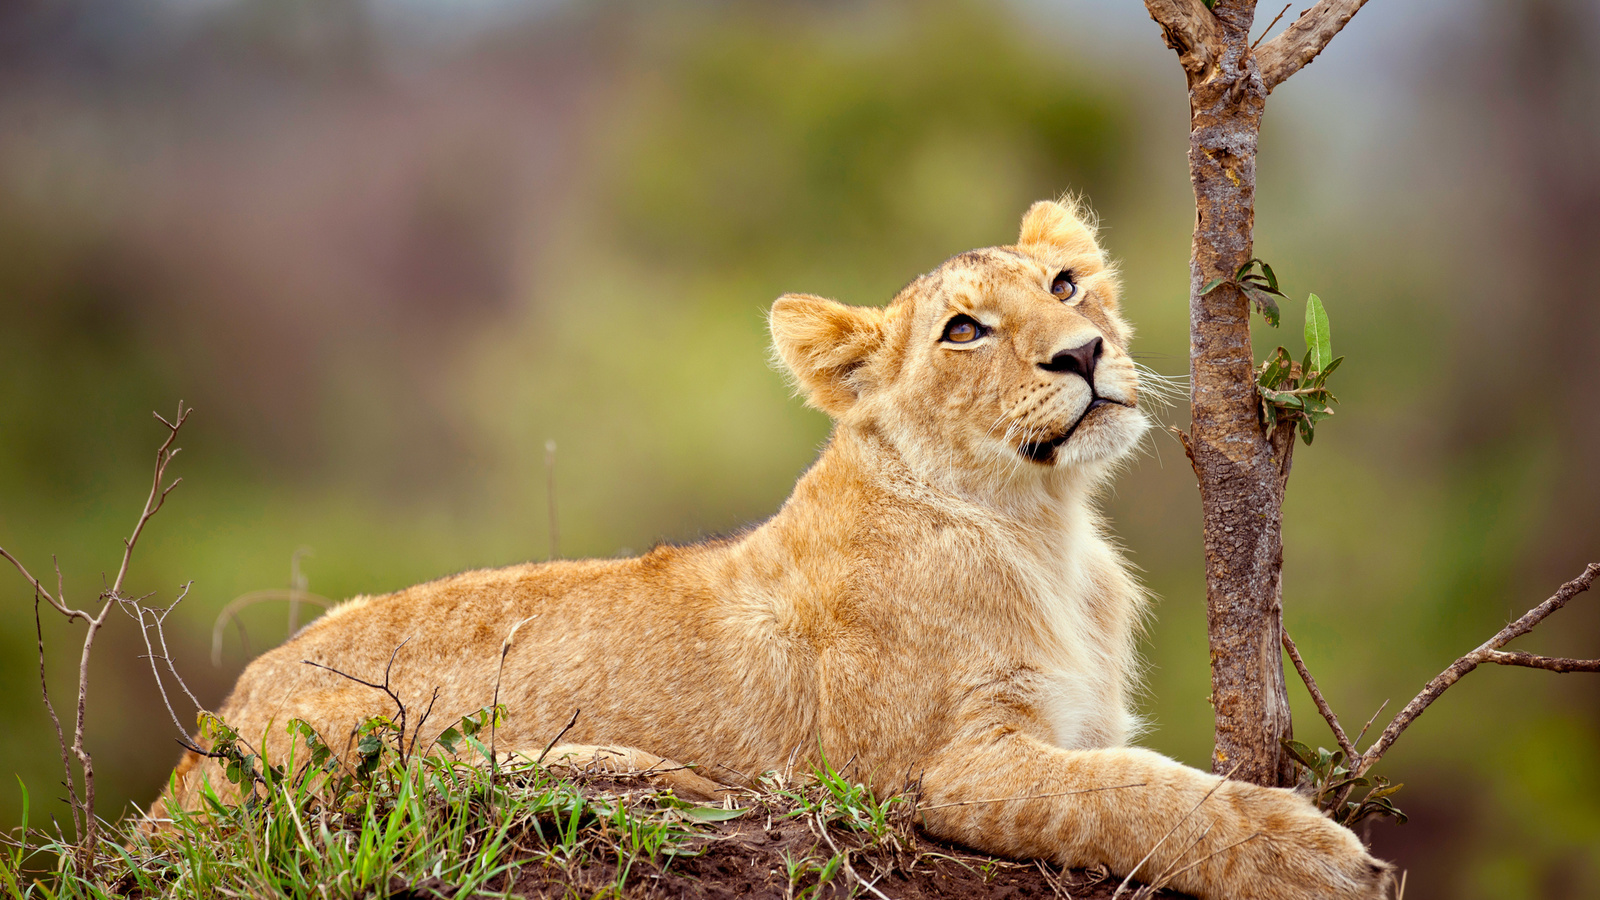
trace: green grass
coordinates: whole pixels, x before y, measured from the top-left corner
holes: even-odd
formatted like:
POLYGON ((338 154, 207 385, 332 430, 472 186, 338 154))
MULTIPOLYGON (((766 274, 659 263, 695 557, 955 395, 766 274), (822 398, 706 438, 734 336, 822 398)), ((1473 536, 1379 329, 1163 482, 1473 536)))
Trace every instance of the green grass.
POLYGON ((0 857, 0 898, 311 898, 368 898, 409 891, 408 896, 515 897, 528 887, 583 898, 627 897, 717 842, 710 832, 741 817, 769 834, 776 820, 790 838, 785 847, 754 866, 787 880, 789 897, 857 895, 863 879, 850 862, 912 849, 911 803, 899 796, 883 799, 824 762, 812 776, 789 782, 772 773, 740 797, 741 808, 695 804, 640 780, 611 775, 560 777, 534 762, 493 766, 484 742, 495 715, 487 708, 450 729, 433 746, 416 753, 391 718, 375 717, 358 730, 350 757, 341 760, 304 722, 289 722, 296 746, 286 761, 264 761, 223 722, 207 718, 202 734, 243 799, 228 803, 207 786, 200 811, 174 813, 169 825, 150 834, 141 830, 137 815, 105 829, 91 869, 68 834, 29 827, 26 792, 23 823, 6 839, 0 857))
MULTIPOLYGON (((491 769, 483 746, 469 734, 463 738, 482 754, 474 765, 445 753, 404 755, 399 740, 384 740, 370 756, 357 755, 350 766, 333 757, 316 737, 299 746, 303 759, 264 766, 224 728, 213 746, 223 748, 230 776, 250 790, 241 803, 226 803, 208 789, 201 812, 177 812, 169 826, 153 834, 140 833, 136 819, 107 830, 92 871, 85 871, 77 848, 66 836, 30 829, 25 817, 0 856, 0 896, 11 898, 169 897, 211 900, 220 896, 307 898, 382 897, 401 887, 417 891, 434 884, 461 896, 505 896, 526 870, 555 870, 554 877, 599 869, 612 871, 607 887, 584 895, 623 895, 630 876, 643 860, 658 870, 689 849, 699 823, 737 813, 689 804, 665 792, 605 794, 531 763, 491 769), (40 859, 52 861, 45 871, 27 870, 40 859)), ((364 731, 396 739, 386 719, 374 719, 364 731)))

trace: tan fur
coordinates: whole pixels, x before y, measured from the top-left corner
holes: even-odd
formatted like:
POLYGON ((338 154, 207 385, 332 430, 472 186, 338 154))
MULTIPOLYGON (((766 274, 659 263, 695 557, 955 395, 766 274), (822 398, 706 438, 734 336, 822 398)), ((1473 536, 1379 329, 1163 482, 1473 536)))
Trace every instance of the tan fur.
MULTIPOLYGON (((779 298, 769 319, 777 353, 809 400, 838 422, 830 444, 774 518, 737 539, 655 550, 639 559, 531 564, 467 573, 340 607, 249 666, 219 713, 276 757, 288 750, 287 719, 307 719, 334 745, 364 716, 392 712, 384 695, 301 662, 309 659, 376 681, 397 646, 393 683, 414 711, 440 690, 426 738, 491 701, 503 643, 513 632, 499 695, 510 711, 498 745, 536 756, 578 708, 582 714, 552 758, 673 769, 672 759, 696 764, 702 793, 793 763, 849 762, 883 792, 920 779, 925 829, 984 851, 1127 873, 1159 842, 1141 875, 1178 871, 1172 886, 1209 898, 1377 898, 1388 876, 1355 839, 1293 792, 1228 782, 1201 804, 1220 779, 1125 743, 1138 729, 1129 701, 1136 674, 1135 636, 1146 602, 1090 505, 1096 488, 1146 431, 1114 273, 1077 208, 1044 201, 1026 213, 1017 245, 963 253, 911 283, 885 308, 855 308, 800 294, 779 298), (1079 373, 1041 369, 1055 354, 1102 338, 1092 387, 1079 373), (940 341, 947 321, 965 312, 993 330, 967 346, 940 341), (1049 292, 1058 271, 1071 270, 1079 293, 1066 303, 1049 292), (1072 436, 1038 462, 1024 457, 1023 446, 1068 434, 1072 436), (1094 395, 1114 402, 1085 413, 1094 395)), ((216 764, 188 759, 177 770, 177 791, 156 804, 194 807, 200 777, 220 785, 216 764)))

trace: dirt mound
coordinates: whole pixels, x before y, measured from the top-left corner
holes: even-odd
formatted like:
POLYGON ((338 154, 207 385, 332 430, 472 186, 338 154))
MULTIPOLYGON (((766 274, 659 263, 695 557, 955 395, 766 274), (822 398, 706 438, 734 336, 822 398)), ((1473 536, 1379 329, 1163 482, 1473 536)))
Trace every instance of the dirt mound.
MULTIPOLYGON (((538 840, 518 841, 521 859, 514 878, 491 884, 492 889, 533 898, 595 897, 796 900, 871 897, 916 900, 924 898, 1070 898, 1074 900, 1110 900, 1123 880, 1103 871, 1063 870, 1043 863, 1000 859, 929 839, 913 826, 914 802, 882 807, 891 814, 875 817, 816 786, 788 791, 751 791, 734 799, 739 806, 721 810, 689 805, 634 781, 584 778, 584 793, 600 801, 621 803, 633 817, 645 808, 678 809, 697 823, 688 837, 648 855, 629 848, 630 835, 589 830, 592 837, 583 853, 556 853, 538 840)), ((457 897, 446 884, 392 884, 392 898, 457 897)), ((1133 881, 1122 897, 1143 900, 1182 900, 1187 896, 1164 890, 1135 892, 1142 885, 1133 881)))

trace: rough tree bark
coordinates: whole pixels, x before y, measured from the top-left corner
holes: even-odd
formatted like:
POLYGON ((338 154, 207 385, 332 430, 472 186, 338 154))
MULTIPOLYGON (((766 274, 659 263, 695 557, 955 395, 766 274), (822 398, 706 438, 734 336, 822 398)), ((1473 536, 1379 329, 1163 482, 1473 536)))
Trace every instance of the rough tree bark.
POLYGON ((1170 48, 1176 51, 1187 78, 1191 111, 1189 165, 1196 203, 1190 286, 1192 427, 1184 443, 1198 480, 1202 503, 1215 734, 1212 770, 1263 785, 1292 785, 1295 770, 1280 741, 1293 735, 1281 654, 1281 511, 1293 447, 1292 423, 1283 423, 1271 434, 1262 426, 1249 331, 1249 300, 1231 278, 1252 258, 1256 153, 1261 120, 1270 91, 1313 59, 1366 0, 1321 0, 1258 51, 1249 44, 1257 0, 1217 0, 1211 9, 1200 0, 1144 0, 1170 48), (1219 277, 1224 283, 1205 294, 1200 289, 1219 277))

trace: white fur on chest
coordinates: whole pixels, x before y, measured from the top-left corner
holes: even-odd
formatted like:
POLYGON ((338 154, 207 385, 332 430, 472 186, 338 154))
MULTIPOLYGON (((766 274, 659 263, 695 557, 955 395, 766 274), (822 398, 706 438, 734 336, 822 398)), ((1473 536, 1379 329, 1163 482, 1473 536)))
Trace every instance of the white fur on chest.
POLYGON ((1106 588, 1090 575, 1093 571, 1119 565, 1109 545, 1084 521, 1064 533, 1042 536, 1022 547, 1014 560, 1016 573, 1043 627, 1034 666, 1038 674, 1034 687, 1036 705, 1051 726, 1054 743, 1066 749, 1090 749, 1123 745, 1139 731, 1139 721, 1129 708, 1129 665, 1124 616, 1106 614, 1105 606, 1112 598, 1093 596, 1106 588), (1092 610, 1098 604, 1101 615, 1092 610))

